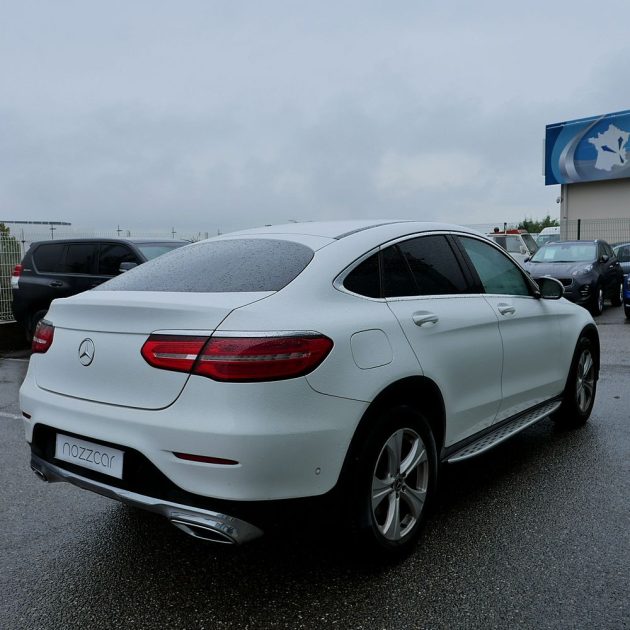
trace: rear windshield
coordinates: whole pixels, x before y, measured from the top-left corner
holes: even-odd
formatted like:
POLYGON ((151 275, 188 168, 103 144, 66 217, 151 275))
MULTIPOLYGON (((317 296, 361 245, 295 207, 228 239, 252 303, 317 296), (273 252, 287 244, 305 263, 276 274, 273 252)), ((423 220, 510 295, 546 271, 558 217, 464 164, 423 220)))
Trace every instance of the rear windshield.
POLYGON ((291 282, 312 260, 314 253, 309 247, 295 242, 272 239, 234 239, 196 243, 175 250, 137 267, 99 286, 94 290, 188 292, 241 292, 278 291, 291 282))

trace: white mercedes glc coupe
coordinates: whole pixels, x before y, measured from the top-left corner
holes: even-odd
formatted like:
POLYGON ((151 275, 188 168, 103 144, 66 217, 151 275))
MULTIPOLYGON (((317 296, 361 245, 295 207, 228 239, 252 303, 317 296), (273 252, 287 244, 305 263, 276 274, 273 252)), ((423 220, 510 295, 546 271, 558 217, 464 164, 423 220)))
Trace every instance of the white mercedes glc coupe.
POLYGON ((183 247, 132 270, 88 292, 54 302, 33 340, 33 355, 19 396, 35 473, 47 482, 63 481, 160 514, 191 535, 216 542, 240 543, 261 535, 276 508, 324 497, 335 499, 337 522, 375 553, 397 555, 410 549, 418 536, 442 464, 476 456, 547 416, 570 427, 585 423, 594 403, 599 367, 599 338, 589 312, 562 299, 562 284, 546 277, 537 285, 505 251, 478 233, 451 225, 403 221, 338 221, 267 227, 230 234, 183 247))

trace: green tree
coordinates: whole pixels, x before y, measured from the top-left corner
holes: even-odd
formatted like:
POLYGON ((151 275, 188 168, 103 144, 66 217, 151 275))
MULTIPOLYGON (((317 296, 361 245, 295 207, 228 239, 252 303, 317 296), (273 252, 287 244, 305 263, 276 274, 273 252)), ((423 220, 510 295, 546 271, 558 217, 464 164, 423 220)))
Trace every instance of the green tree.
POLYGON ((535 220, 532 218, 525 217, 525 219, 518 224, 518 229, 523 229, 530 233, 540 233, 544 227, 556 227, 560 225, 557 219, 553 219, 548 213, 542 220, 535 220))

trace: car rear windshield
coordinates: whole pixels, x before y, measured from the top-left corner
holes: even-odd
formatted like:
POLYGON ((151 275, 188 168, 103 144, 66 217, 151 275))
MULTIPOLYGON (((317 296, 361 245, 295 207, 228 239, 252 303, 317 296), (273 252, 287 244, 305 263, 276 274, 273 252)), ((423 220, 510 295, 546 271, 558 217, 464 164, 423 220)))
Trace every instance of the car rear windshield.
POLYGON ((96 290, 129 291, 202 292, 244 292, 279 291, 299 275, 313 258, 314 252, 309 247, 296 242, 272 239, 230 239, 197 243, 177 249, 137 267, 99 286, 96 290))

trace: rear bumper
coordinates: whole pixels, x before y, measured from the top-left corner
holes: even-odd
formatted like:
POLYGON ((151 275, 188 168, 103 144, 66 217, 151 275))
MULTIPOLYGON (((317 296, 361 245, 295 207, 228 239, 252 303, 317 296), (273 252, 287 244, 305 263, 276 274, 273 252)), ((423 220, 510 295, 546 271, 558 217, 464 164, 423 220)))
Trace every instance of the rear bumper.
MULTIPOLYGON (((49 392, 36 386, 30 370, 20 392, 21 409, 31 417, 24 421, 26 439, 31 444, 34 454, 65 470, 73 470, 68 465, 55 459, 53 451, 44 452, 33 436, 41 429, 49 432, 45 442, 50 443, 55 432, 71 434, 89 440, 111 444, 127 452, 135 451, 177 488, 201 497, 238 502, 263 502, 319 496, 329 492, 337 483, 349 444, 368 403, 324 395, 314 391, 303 378, 260 384, 218 384, 200 377, 191 377, 185 391, 172 406, 159 410, 143 410, 85 401, 49 392), (223 458, 239 463, 230 465, 189 461, 176 457, 174 452, 223 458)), ((136 492, 153 491, 153 486, 146 488, 138 480, 143 479, 142 466, 137 466, 135 481, 125 489, 136 492)), ((97 481, 107 483, 108 479, 98 477, 97 481)), ((82 475, 80 468, 73 473, 82 475)))
POLYGON ((54 465, 35 455, 31 457, 31 468, 45 482, 68 482, 74 485, 133 506, 157 513, 165 517, 175 525, 190 535, 215 542, 230 544, 240 544, 255 539, 263 534, 261 529, 241 519, 215 511, 188 506, 159 499, 118 488, 78 475, 54 465))

